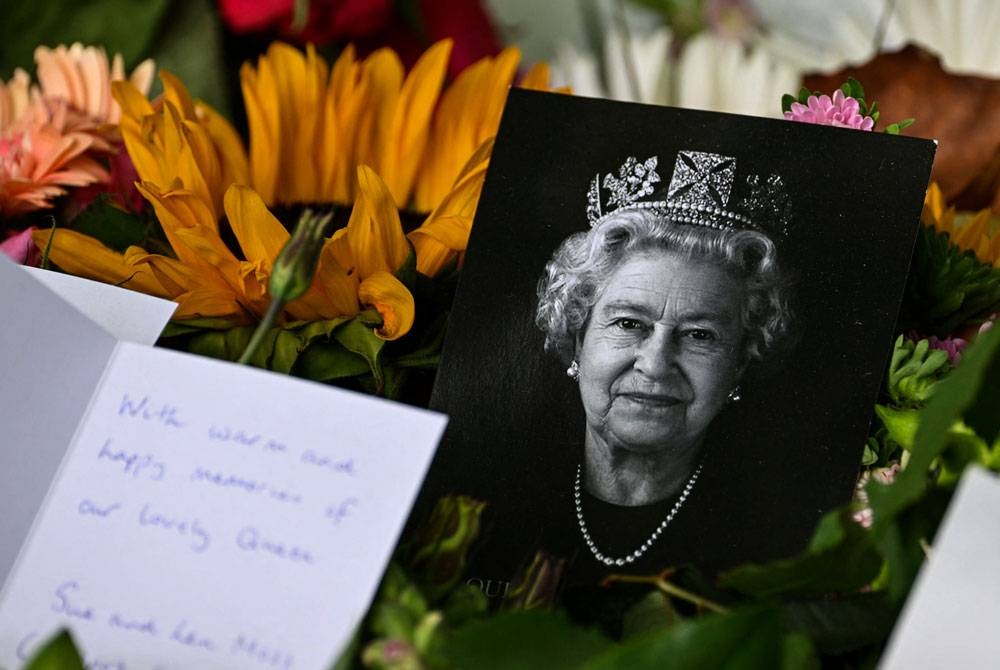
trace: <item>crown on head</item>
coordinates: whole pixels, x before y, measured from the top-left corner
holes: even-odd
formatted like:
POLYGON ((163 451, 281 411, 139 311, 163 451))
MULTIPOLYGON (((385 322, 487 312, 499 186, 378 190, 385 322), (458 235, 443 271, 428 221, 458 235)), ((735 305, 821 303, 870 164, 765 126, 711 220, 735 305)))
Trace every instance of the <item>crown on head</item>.
POLYGON ((610 173, 606 174, 602 184, 599 173, 592 181, 588 193, 587 216, 592 228, 612 214, 627 210, 650 209, 666 214, 672 222, 721 229, 760 229, 754 219, 765 219, 770 222, 769 231, 785 236, 791 216, 791 206, 781 178, 776 175, 767 176, 751 175, 745 180, 744 197, 735 207, 730 202, 736 177, 736 158, 718 154, 693 151, 680 151, 677 156, 672 177, 665 197, 646 200, 655 190, 661 179, 657 171, 658 158, 654 156, 641 162, 630 156, 618 170, 617 177, 610 173), (602 199, 602 188, 610 194, 602 199))

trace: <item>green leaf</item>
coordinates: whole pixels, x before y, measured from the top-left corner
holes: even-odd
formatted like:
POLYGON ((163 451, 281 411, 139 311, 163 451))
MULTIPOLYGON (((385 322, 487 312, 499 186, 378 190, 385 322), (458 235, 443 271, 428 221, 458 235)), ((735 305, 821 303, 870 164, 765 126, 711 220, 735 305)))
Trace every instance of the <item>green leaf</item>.
POLYGON ((895 443, 908 450, 912 448, 920 418, 920 410, 912 409, 897 409, 881 405, 875 405, 875 413, 886 428, 889 436, 895 443))
POLYGON ((922 413, 907 466, 892 486, 871 492, 880 500, 883 515, 889 517, 920 498, 928 484, 927 471, 948 444, 953 426, 967 415, 982 420, 980 428, 985 434, 994 436, 999 418, 996 410, 997 376, 1000 354, 1000 328, 993 328, 980 335, 965 352, 959 366, 938 385, 938 389, 922 413))
POLYGON ((83 661, 69 632, 63 629, 49 640, 45 644, 24 667, 24 670, 84 670, 83 661))
POLYGON ((796 102, 796 98, 790 94, 784 94, 781 99, 781 106, 782 112, 790 112, 792 103, 796 102))
POLYGON ((443 640, 438 652, 451 668, 490 668, 494 670, 520 670, 524 668, 544 668, 548 670, 575 669, 583 662, 606 650, 611 646, 609 641, 597 631, 576 626, 563 614, 532 610, 501 614, 490 619, 463 627, 443 640))
POLYGON ((219 331, 228 329, 234 327, 232 323, 226 319, 216 318, 199 318, 168 322, 160 336, 164 338, 171 338, 194 333, 200 332, 204 330, 215 330, 219 331))
POLYGON ((928 491, 918 500, 901 511, 892 511, 883 501, 883 493, 891 496, 894 486, 871 486, 867 489, 873 512, 873 521, 872 533, 878 546, 888 565, 887 582, 891 599, 897 603, 904 601, 925 558, 924 546, 932 541, 953 493, 953 488, 935 488, 928 491))
POLYGON ((862 466, 867 467, 877 463, 879 458, 878 451, 872 447, 872 443, 866 443, 864 447, 862 462, 862 466))
POLYGON ((640 635, 658 632, 678 622, 681 618, 674 607, 670 598, 660 590, 654 590, 624 613, 622 624, 622 638, 626 639, 640 635))
POLYGON ((753 668, 807 668, 818 667, 809 642, 800 633, 789 636, 783 628, 779 611, 773 608, 756 607, 723 615, 710 615, 694 620, 688 620, 660 632, 631 639, 607 651, 581 666, 583 670, 616 670, 620 668, 635 670, 670 668, 674 670, 711 668, 724 669, 753 668))
POLYGON ((853 77, 849 77, 848 81, 850 96, 862 101, 865 97, 865 92, 863 87, 859 81, 853 77))
POLYGON ((934 227, 923 225, 919 231, 899 323, 900 331, 914 329, 920 332, 946 337, 965 325, 980 322, 1000 308, 1000 269, 979 261, 971 251, 964 251, 951 243, 946 233, 937 233, 934 227))
POLYGON ((349 350, 334 340, 333 342, 317 342, 308 347, 298 358, 295 370, 297 375, 314 381, 325 382, 364 375, 370 372, 370 366, 364 357, 349 350))
POLYGON ((807 636, 821 653, 837 655, 883 642, 891 631, 898 612, 884 592, 864 594, 844 595, 832 598, 794 602, 785 605, 783 609, 784 621, 788 627, 799 631, 807 636))
POLYGON ((302 349, 305 345, 299 335, 288 330, 277 329, 272 354, 270 358, 268 368, 282 374, 290 374, 302 349))
MULTIPOLYGON (((236 73, 229 72, 225 64, 222 26, 214 2, 210 0, 184 0, 172 3, 169 18, 149 48, 149 55, 155 58, 158 68, 169 70, 183 81, 193 98, 204 100, 227 118, 232 118, 230 92, 231 77, 236 77, 236 73)), ((151 95, 157 94, 162 88, 158 81, 151 95)), ((131 22, 131 14, 122 12, 122 16, 128 16, 131 22)), ((123 26, 129 22, 118 21, 123 26)))
MULTIPOLYGON (((994 443, 1000 433, 1000 343, 1000 336, 992 332, 1000 329, 1000 327, 995 327, 980 337, 973 349, 968 355, 975 355, 975 360, 967 365, 971 366, 976 365, 979 385, 971 403, 964 412, 965 423, 988 445, 994 443), (989 342, 979 342, 986 338, 989 342)), ((968 381, 971 386, 976 381, 968 381)))
POLYGON ((798 95, 798 102, 802 104, 807 104, 809 97, 814 93, 804 86, 800 88, 798 95))
MULTIPOLYGON (((994 328, 980 335, 965 352, 959 366, 946 378, 940 382, 936 392, 922 413, 907 466, 889 487, 872 486, 867 489, 874 514, 873 534, 883 554, 890 562, 890 589, 894 598, 904 598, 920 564, 919 541, 930 541, 935 530, 940 491, 930 489, 934 481, 929 474, 930 468, 949 446, 958 445, 949 456, 959 456, 959 469, 963 464, 961 460, 980 457, 975 449, 964 448, 961 439, 956 444, 957 425, 963 420, 977 422, 979 436, 996 436, 998 418, 996 410, 998 361, 1000 357, 1000 328, 994 328), (914 511, 922 509, 921 505, 931 511, 921 515, 914 511)), ((953 475, 961 474, 957 468, 953 475)))
POLYGON ((794 597, 813 596, 834 592, 850 592, 869 584, 877 575, 881 567, 881 560, 869 533, 853 520, 850 506, 826 514, 821 520, 807 549, 800 555, 766 564, 748 564, 723 573, 719 578, 719 586, 732 589, 757 598, 794 597))
POLYGON ((235 361, 240 357, 248 344, 254 330, 254 326, 239 326, 224 330, 200 332, 192 336, 188 343, 188 351, 196 354, 224 360, 235 361))
POLYGON ((886 127, 884 131, 886 134, 895 135, 899 135, 900 128, 898 124, 894 123, 886 127))
POLYGON ((73 220, 72 229, 96 239, 108 247, 120 253, 124 252, 129 246, 138 245, 144 240, 151 226, 139 217, 115 206, 107 194, 101 194, 82 212, 73 220))
POLYGON ((171 3, 169 0, 118 0, 105 2, 70 0, 48 0, 44 2, 29 0, 5 0, 3 7, 3 19, 0 23, 0 78, 8 79, 16 66, 34 72, 33 50, 39 45, 54 46, 61 44, 69 45, 77 41, 88 45, 103 46, 110 56, 116 52, 122 54, 128 68, 134 67, 146 54, 150 43, 161 24, 171 3))
POLYGON ((381 387, 383 382, 383 373, 379 355, 385 342, 375 334, 372 326, 365 320, 371 317, 364 314, 364 312, 334 331, 333 337, 348 350, 363 357, 375 378, 377 387, 381 387))

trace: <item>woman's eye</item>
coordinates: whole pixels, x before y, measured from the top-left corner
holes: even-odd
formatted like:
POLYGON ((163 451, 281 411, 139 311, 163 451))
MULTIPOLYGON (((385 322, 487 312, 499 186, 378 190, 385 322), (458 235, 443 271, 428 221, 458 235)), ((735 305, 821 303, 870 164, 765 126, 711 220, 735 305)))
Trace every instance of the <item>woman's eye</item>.
POLYGON ((628 318, 619 318, 614 323, 619 329, 629 331, 642 329, 643 325, 639 320, 628 318))
POLYGON ((690 329, 684 333, 689 338, 697 341, 706 342, 713 341, 717 339, 716 335, 713 331, 705 329, 690 329))

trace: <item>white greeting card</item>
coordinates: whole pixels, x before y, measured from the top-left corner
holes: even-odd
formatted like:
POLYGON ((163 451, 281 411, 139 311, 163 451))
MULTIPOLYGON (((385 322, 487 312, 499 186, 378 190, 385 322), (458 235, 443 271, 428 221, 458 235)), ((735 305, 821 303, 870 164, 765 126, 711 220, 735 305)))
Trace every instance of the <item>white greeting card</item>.
POLYGON ((972 466, 964 474, 923 568, 905 605, 880 666, 882 670, 987 668, 996 666, 1000 653, 1000 588, 1000 479, 981 468, 972 466))
POLYGON ((118 339, 141 344, 154 344, 177 307, 177 303, 138 292, 62 273, 30 267, 22 266, 24 270, 82 313, 118 339))
POLYGON ((6 436, 0 449, 0 576, 7 577, 0 598, 0 666, 16 668, 59 627, 70 628, 89 664, 106 667, 323 668, 335 659, 364 615, 447 420, 440 415, 259 370, 115 340, 16 267, 0 261, 0 307, 11 317, 0 333, 0 416, 6 436))

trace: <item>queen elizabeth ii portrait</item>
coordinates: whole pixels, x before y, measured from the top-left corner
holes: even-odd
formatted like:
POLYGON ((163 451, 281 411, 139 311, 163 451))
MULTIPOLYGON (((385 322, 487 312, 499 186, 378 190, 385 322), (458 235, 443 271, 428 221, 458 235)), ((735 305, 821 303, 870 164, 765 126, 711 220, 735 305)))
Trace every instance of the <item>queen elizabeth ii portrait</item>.
POLYGON ((451 417, 414 520, 443 494, 463 494, 485 503, 465 576, 498 603, 544 555, 545 584, 558 583, 558 599, 589 602, 607 575, 656 575, 665 569, 691 566, 708 580, 738 565, 782 559, 806 548, 820 516, 850 500, 891 344, 933 150, 932 142, 759 118, 629 104, 514 89, 510 93, 486 178, 453 306, 431 405, 451 417))
POLYGON ((740 382, 748 367, 770 353, 788 330, 789 311, 775 243, 765 230, 784 231, 790 208, 780 189, 780 179, 751 177, 743 201, 731 205, 737 162, 734 158, 705 152, 680 151, 667 192, 658 199, 658 158, 640 162, 630 157, 618 172, 593 181, 589 195, 589 230, 571 235, 555 250, 538 288, 537 325, 545 332, 545 348, 567 364, 567 374, 577 385, 586 424, 581 429, 582 459, 575 469, 574 505, 581 538, 595 561, 618 568, 635 562, 654 549, 691 494, 705 465, 707 429, 723 408, 740 399, 740 382), (628 524, 628 508, 661 508, 662 518, 645 530, 643 541, 612 553, 617 537, 601 537, 588 521, 596 507, 628 524))

